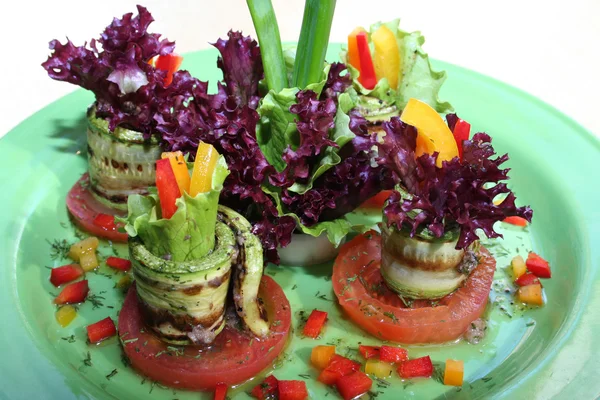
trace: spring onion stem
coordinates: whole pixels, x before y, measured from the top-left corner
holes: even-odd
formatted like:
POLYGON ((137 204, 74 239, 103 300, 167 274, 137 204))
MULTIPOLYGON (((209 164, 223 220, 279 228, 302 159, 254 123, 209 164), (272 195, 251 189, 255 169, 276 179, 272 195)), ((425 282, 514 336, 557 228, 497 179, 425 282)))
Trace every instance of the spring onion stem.
POLYGON ((292 81, 292 85, 303 89, 309 84, 317 82, 321 79, 330 33, 336 2, 336 0, 306 0, 302 26, 295 61, 292 81))
POLYGON ((269 89, 278 92, 288 86, 285 66, 279 30, 271 0, 247 0, 247 2, 258 37, 266 82, 269 89))

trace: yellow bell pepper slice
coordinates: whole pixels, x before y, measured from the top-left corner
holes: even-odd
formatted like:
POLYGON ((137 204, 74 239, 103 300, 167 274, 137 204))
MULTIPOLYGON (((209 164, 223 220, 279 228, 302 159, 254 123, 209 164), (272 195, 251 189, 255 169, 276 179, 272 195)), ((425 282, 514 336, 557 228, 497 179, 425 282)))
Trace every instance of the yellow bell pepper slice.
POLYGON ((188 192, 189 194, 190 184, 191 178, 182 152, 177 151, 175 152, 164 152, 160 155, 162 159, 168 158, 176 179, 179 188, 181 193, 188 192))
POLYGON ((444 377, 444 384, 452 386, 463 386, 464 364, 462 360, 455 360, 449 359, 446 360, 444 377))
POLYGON ((417 128, 418 133, 417 142, 417 147, 415 153, 417 157, 426 153, 431 154, 436 151, 439 152, 436 165, 441 168, 443 161, 449 161, 455 157, 458 157, 458 149, 453 135, 446 123, 438 113, 429 105, 412 97, 402 112, 400 119, 404 122, 417 128))
POLYGON ((197 151, 191 180, 189 193, 191 197, 195 197, 199 193, 204 193, 211 190, 212 182, 212 176, 218 160, 219 154, 212 145, 200 142, 197 151))
POLYGON ((389 84, 392 89, 397 89, 399 76, 401 69, 401 61, 398 44, 394 34, 387 26, 382 25, 371 35, 371 39, 374 45, 374 54, 373 59, 376 75, 378 81, 383 78, 387 78, 389 84))
POLYGON ((351 65, 356 69, 360 71, 360 60, 357 42, 356 37, 360 32, 365 32, 365 29, 361 27, 356 27, 348 36, 348 43, 347 58, 347 62, 351 65))
POLYGON ((526 273, 526 264, 522 256, 518 255, 511 260, 511 264, 513 275, 515 280, 519 278, 521 276, 526 273))
POLYGON ((519 301, 527 304, 534 305, 542 306, 544 304, 543 299, 542 288, 540 284, 536 284, 525 286, 519 288, 517 293, 517 297, 519 301))
POLYGON ((76 308, 70 305, 64 305, 55 313, 55 317, 58 323, 63 327, 68 326, 73 320, 77 314, 76 308))
POLYGON ((392 373, 393 369, 393 365, 390 363, 384 362, 374 358, 371 358, 367 360, 365 367, 365 373, 370 375, 374 375, 378 378, 382 379, 390 377, 392 373))

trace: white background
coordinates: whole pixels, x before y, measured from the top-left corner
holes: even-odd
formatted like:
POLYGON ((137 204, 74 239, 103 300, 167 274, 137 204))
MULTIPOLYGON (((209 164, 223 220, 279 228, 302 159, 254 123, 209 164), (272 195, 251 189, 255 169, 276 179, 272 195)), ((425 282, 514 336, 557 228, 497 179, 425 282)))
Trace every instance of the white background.
MULTIPOLYGON (((494 77, 531 93, 567 114, 600 137, 599 99, 600 85, 600 0, 541 1, 515 0, 490 1, 462 0, 443 1, 401 0, 338 0, 331 36, 332 41, 344 42, 349 31, 358 25, 366 26, 375 21, 402 17, 402 27, 407 30, 422 30, 427 40, 425 50, 434 58, 457 64, 494 77)), ((41 1, 9 0, 0 5, 0 76, 2 80, 0 95, 0 137, 37 110, 75 89, 72 85, 51 80, 40 66, 49 53, 48 42, 54 38, 64 41, 66 35, 77 45, 98 35, 113 17, 135 10, 136 1, 122 0, 63 0, 41 1)), ((251 19, 244 0, 175 0, 169 1, 147 0, 143 2, 157 19, 150 30, 177 42, 177 52, 182 53, 202 49, 232 28, 254 35, 251 19)), ((283 40, 292 41, 298 38, 304 0, 273 0, 283 40)))

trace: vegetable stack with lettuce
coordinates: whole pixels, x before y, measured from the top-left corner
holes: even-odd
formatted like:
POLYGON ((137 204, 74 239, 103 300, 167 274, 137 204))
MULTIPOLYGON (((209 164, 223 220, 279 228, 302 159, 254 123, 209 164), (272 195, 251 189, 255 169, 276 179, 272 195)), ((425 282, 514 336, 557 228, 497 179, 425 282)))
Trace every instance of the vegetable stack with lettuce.
POLYGON ((400 116, 382 124, 385 135, 379 149, 388 156, 382 160, 401 182, 390 197, 384 209, 383 240, 381 273, 388 286, 401 295, 411 298, 433 299, 442 297, 458 288, 478 264, 478 229, 489 238, 502 237, 494 228, 494 224, 508 217, 519 217, 531 222, 532 210, 528 207, 516 207, 516 197, 506 184, 509 169, 502 169, 501 165, 508 160, 508 155, 494 157, 496 153, 491 144, 491 137, 484 133, 477 133, 470 139, 470 125, 453 114, 447 115, 447 125, 433 108, 418 100, 411 98, 400 116))
POLYGON ((411 98, 417 99, 431 106, 439 113, 446 113, 452 111, 452 106, 447 102, 440 101, 438 97, 439 90, 446 78, 446 73, 442 71, 434 71, 431 67, 428 56, 421 47, 425 41, 420 32, 407 32, 400 29, 400 19, 384 23, 379 22, 372 25, 368 32, 362 27, 358 27, 349 35, 346 49, 340 55, 350 70, 358 108, 365 118, 373 123, 384 121, 400 114, 411 98))
POLYGON ((69 209, 78 223, 87 229, 86 220, 93 220, 97 213, 122 213, 127 209, 127 195, 134 193, 146 194, 154 181, 154 163, 161 153, 160 144, 162 140, 156 128, 156 115, 163 110, 190 98, 197 81, 186 71, 177 71, 183 58, 173 53, 176 43, 161 38, 160 34, 148 32, 149 25, 155 20, 146 8, 138 6, 138 16, 128 12, 120 19, 115 19, 101 34, 99 39, 92 39, 88 45, 76 46, 69 40, 63 44, 56 40, 50 42, 51 55, 42 65, 51 78, 79 86, 93 93, 96 99, 88 111, 87 147, 90 183, 89 188, 95 202, 89 201, 84 204, 88 212, 80 212, 68 203, 69 209))
POLYGON ((235 308, 246 327, 255 335, 262 337, 270 331, 257 296, 263 268, 263 257, 259 239, 250 232, 251 226, 239 213, 218 204, 223 184, 229 172, 225 161, 212 146, 200 142, 193 167, 189 169, 182 153, 165 153, 156 165, 156 192, 147 196, 133 195, 129 197, 126 231, 129 235, 129 247, 140 305, 146 324, 165 341, 183 344, 211 343, 225 326, 225 314, 230 284, 232 280, 235 308))

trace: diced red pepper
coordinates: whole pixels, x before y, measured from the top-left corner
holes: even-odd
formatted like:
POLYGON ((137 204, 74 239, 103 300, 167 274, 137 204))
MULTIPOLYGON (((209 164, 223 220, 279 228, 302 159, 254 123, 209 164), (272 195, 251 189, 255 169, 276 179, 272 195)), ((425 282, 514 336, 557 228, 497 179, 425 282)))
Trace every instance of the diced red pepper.
POLYGON ((359 345, 358 349, 361 355, 366 359, 377 357, 379 356, 380 352, 380 348, 378 347, 373 346, 359 345))
POLYGON ((380 347, 379 356, 381 361, 392 363, 396 363, 408 360, 408 354, 407 350, 402 348, 397 347, 385 346, 386 345, 380 347))
POLYGON ((278 388, 279 400, 304 400, 308 398, 308 393, 305 381, 293 380, 280 380, 278 383, 278 388))
POLYGON ((87 326, 87 330, 88 338, 91 343, 97 343, 101 341, 116 335, 116 329, 115 325, 113 321, 110 317, 108 317, 95 323, 87 326))
POLYGON ((216 400, 224 400, 226 399, 227 387, 224 383, 218 383, 215 388, 213 399, 216 400))
POLYGON ((75 264, 71 264, 51 269, 50 281, 53 285, 57 287, 65 283, 70 282, 77 279, 83 275, 83 270, 79 265, 75 264))
POLYGON ((327 312, 317 310, 313 310, 308 319, 304 327, 303 332, 304 336, 314 338, 318 337, 325 322, 327 318, 327 312))
POLYGON ((330 363, 319 375, 317 379, 321 382, 327 385, 332 385, 336 383, 338 379, 342 377, 350 374, 353 372, 360 370, 361 364, 357 362, 351 360, 347 358, 336 354, 332 358, 330 363))
POLYGON ((453 131, 453 135, 455 139, 457 146, 460 160, 462 159, 463 151, 463 141, 467 140, 469 139, 471 126, 469 123, 461 119, 459 119, 456 124, 453 131))
POLYGON ((371 55, 366 32, 359 32, 356 36, 360 62, 360 71, 359 82, 367 89, 372 89, 377 85, 377 80, 373 62, 371 55))
POLYGON ((514 225, 518 226, 523 227, 527 226, 528 223, 527 220, 521 217, 517 216, 509 216, 504 219, 503 222, 514 225))
POLYGON ((372 385, 372 380, 364 373, 360 371, 357 371, 350 374, 342 377, 338 379, 336 383, 336 387, 338 391, 344 400, 350 400, 355 398, 367 392, 371 389, 372 385))
POLYGON ((550 267, 548 262, 534 252, 529 252, 526 262, 526 266, 529 271, 536 276, 540 278, 551 278, 551 272, 550 267))
POLYGON ((400 377, 405 379, 409 378, 420 377, 430 377, 433 373, 433 365, 429 356, 425 356, 420 358, 409 360, 402 362, 398 365, 397 371, 400 377))
POLYGON ((279 381, 272 375, 270 375, 265 378, 263 382, 253 388, 251 395, 255 398, 259 400, 264 400, 269 399, 275 397, 278 392, 278 387, 279 381))
POLYGON ((531 273, 526 273, 521 276, 515 280, 515 283, 519 286, 526 286, 534 284, 541 284, 539 278, 533 274, 531 273))
POLYGON ((116 231, 117 229, 117 225, 115 224, 115 220, 113 215, 103 214, 104 213, 100 213, 93 219, 93 224, 107 231, 116 231))
POLYGON ((162 218, 170 219, 177 210, 176 201, 181 195, 175 176, 170 163, 169 159, 160 159, 156 161, 156 182, 161 208, 162 218))
POLYGON ((129 260, 117 257, 111 256, 106 259, 106 264, 111 267, 122 271, 128 271, 131 267, 131 261, 129 260))
POLYGON ((184 58, 174 53, 166 55, 157 57, 154 64, 157 69, 163 70, 167 72, 164 81, 165 87, 171 84, 173 78, 173 74, 178 70, 184 58))
POLYGON ((58 296, 55 298, 54 303, 59 305, 66 304, 72 304, 79 303, 83 302, 86 298, 89 291, 88 282, 86 279, 81 281, 75 282, 65 286, 58 296))

